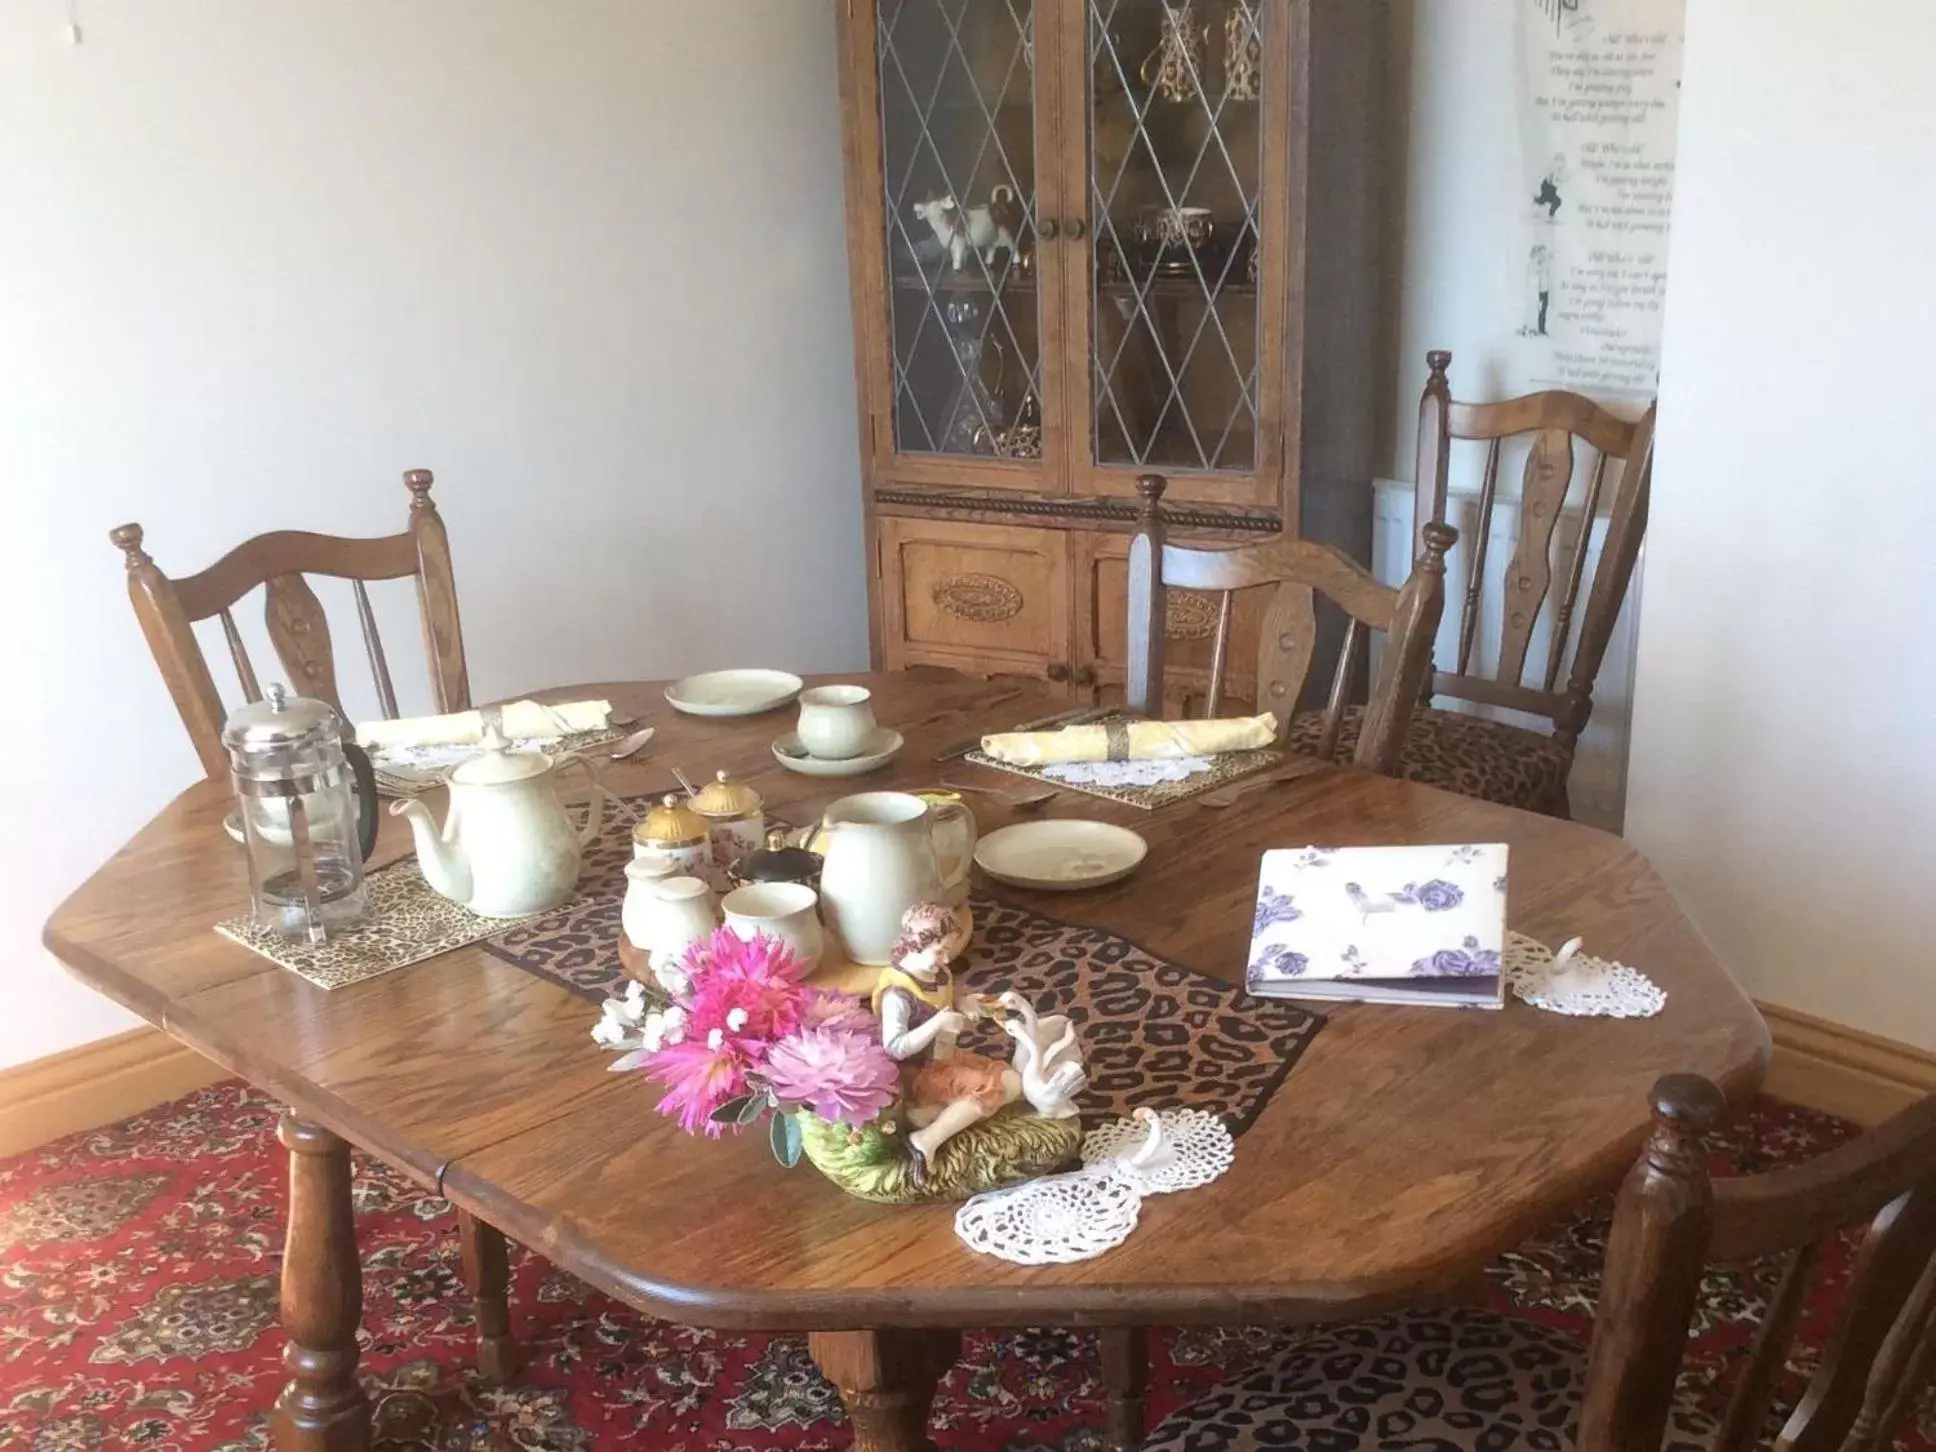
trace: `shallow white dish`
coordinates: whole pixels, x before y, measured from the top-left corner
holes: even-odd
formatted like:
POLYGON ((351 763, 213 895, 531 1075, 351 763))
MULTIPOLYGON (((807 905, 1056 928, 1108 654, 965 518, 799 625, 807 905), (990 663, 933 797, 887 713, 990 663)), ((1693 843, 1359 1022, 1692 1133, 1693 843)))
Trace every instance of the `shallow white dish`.
POLYGON ((735 717, 755 715, 786 705, 798 695, 804 684, 799 677, 782 671, 761 669, 736 669, 709 672, 686 677, 665 688, 664 697, 677 711, 701 717, 735 717))
POLYGON ((1049 819, 1006 826, 979 840, 974 854, 976 862, 990 878, 1018 887, 1054 891, 1080 890, 1110 884, 1125 878, 1137 868, 1147 854, 1147 842, 1137 833, 1116 825, 1090 819, 1049 819))
POLYGON ((788 732, 773 742, 773 755, 784 767, 804 775, 833 778, 842 778, 858 776, 885 766, 901 751, 904 741, 902 734, 887 728, 877 728, 875 735, 859 756, 837 760, 814 757, 807 753, 796 732, 788 732))

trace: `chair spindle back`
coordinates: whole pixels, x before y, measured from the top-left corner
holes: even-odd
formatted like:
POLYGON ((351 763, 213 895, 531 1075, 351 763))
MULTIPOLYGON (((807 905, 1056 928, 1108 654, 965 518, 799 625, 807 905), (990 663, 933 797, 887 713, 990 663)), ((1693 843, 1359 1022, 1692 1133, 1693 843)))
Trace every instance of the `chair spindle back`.
POLYGON ((1550 391, 1490 404, 1456 403, 1449 386, 1450 352, 1432 351, 1419 418, 1415 505, 1419 544, 1426 524, 1446 521, 1453 442, 1474 441, 1485 444, 1476 528, 1470 540, 1454 670, 1432 673, 1432 693, 1548 717, 1558 739, 1574 745, 1590 717, 1593 687, 1633 574, 1645 530, 1651 484, 1655 411, 1651 405, 1639 422, 1627 422, 1574 392, 1550 391), (1494 513, 1500 490, 1503 443, 1530 435, 1518 504, 1518 528, 1505 568, 1497 664, 1485 675, 1475 665, 1494 513), (1554 590, 1558 529, 1577 476, 1586 480, 1579 504, 1580 531, 1559 567, 1550 638, 1532 686, 1526 681, 1536 624, 1554 590), (1581 609, 1596 516, 1605 508, 1607 524, 1599 561, 1581 609))
POLYGON ((1719 1090, 1697 1075, 1670 1075, 1654 1086, 1654 1127, 1616 1205, 1576 1447, 1582 1452, 1659 1452, 1705 1264, 1783 1255, 1787 1263, 1728 1404, 1712 1452, 1744 1452, 1757 1444, 1823 1253, 1839 1230, 1867 1223, 1836 1327, 1810 1384, 1773 1444, 1779 1452, 1875 1452, 1936 1368, 1936 1095, 1930 1096, 1866 1135, 1798 1167, 1717 1182, 1709 1177, 1704 1137, 1723 1108, 1719 1090))
POLYGON ((399 534, 371 539, 352 539, 286 530, 248 539, 200 573, 175 579, 163 574, 146 552, 140 524, 123 525, 109 532, 112 542, 124 552, 130 596, 141 627, 207 774, 220 777, 228 768, 220 736, 226 712, 192 627, 196 621, 218 618, 241 691, 248 702, 262 699, 258 677, 231 607, 258 586, 264 591, 267 634, 294 691, 341 707, 332 639, 321 603, 305 575, 350 579, 359 628, 383 717, 398 715, 395 690, 366 582, 414 576, 436 709, 441 712, 469 709, 469 686, 447 533, 431 495, 433 476, 429 470, 410 470, 403 478, 411 497, 408 527, 399 534))
POLYGON ((1162 715, 1167 589, 1176 586, 1220 595, 1206 710, 1214 717, 1222 709, 1236 590, 1274 585, 1259 641, 1256 707, 1278 716, 1280 741, 1288 732, 1316 651, 1318 594, 1343 610, 1349 622, 1330 687, 1319 754, 1328 759, 1336 752, 1352 678, 1375 630, 1386 632, 1387 640, 1354 757, 1355 764, 1388 774, 1396 765, 1410 715, 1429 670, 1429 652, 1441 615, 1445 554, 1457 537, 1451 528, 1433 524, 1424 533, 1424 550, 1403 589, 1388 588, 1334 547, 1283 538, 1236 548, 1200 549, 1168 544, 1161 504, 1167 481, 1155 474, 1138 480, 1143 509, 1129 564, 1128 666, 1125 696, 1129 709, 1153 716, 1162 715))

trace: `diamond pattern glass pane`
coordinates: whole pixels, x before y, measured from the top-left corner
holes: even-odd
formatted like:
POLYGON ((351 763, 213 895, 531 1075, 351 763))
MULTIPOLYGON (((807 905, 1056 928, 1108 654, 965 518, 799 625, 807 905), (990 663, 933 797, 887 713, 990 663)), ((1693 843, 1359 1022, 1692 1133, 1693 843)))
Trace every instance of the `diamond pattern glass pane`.
POLYGON ((1033 0, 880 0, 878 41, 892 335, 895 437, 899 451, 1033 459, 1042 455, 1041 366, 1034 254, 1033 0))
POLYGON ((1102 463, 1246 473, 1255 467, 1258 381, 1257 225, 1261 169, 1260 106, 1262 45, 1259 0, 1089 0, 1089 155, 1096 252, 1092 347, 1095 457, 1102 463))

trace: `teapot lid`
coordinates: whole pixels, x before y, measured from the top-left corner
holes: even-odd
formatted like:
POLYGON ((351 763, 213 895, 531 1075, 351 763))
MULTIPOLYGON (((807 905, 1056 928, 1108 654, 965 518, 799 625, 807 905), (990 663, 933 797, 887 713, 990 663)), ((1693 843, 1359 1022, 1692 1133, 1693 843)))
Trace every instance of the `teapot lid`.
POLYGON ((767 833, 765 846, 743 856, 735 867, 738 875, 749 882, 809 882, 821 872, 824 863, 821 855, 801 847, 789 846, 786 830, 775 827, 767 833))
POLYGON ((547 773, 553 766, 552 758, 540 752, 510 750, 502 736, 495 731, 487 730, 482 740, 480 753, 455 768, 449 778, 453 785, 490 785, 511 783, 525 780, 547 773))
POLYGON ((324 701, 290 694, 282 683, 271 682, 263 699, 245 704, 227 716, 222 735, 223 744, 233 753, 242 754, 261 749, 285 748, 295 745, 341 741, 344 723, 336 709, 324 701))
POLYGON ((680 802, 677 793, 667 793, 660 805, 651 809, 634 831, 634 841, 642 843, 684 844, 705 840, 710 832, 704 818, 680 802))
POLYGON ((749 816, 762 810, 763 801, 759 793, 749 786, 732 781, 728 772, 721 770, 716 773, 716 779, 695 793, 690 800, 690 809, 704 817, 737 818, 749 816))

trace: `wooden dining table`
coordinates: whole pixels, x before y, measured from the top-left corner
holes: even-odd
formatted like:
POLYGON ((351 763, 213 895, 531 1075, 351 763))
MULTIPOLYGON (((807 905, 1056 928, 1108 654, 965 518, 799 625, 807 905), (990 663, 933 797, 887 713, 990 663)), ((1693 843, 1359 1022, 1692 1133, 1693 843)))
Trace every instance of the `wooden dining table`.
MULTIPOLYGON (((810 1169, 783 1170, 760 1137, 691 1139, 654 1110, 655 1091, 634 1074, 610 1074, 584 998, 473 946, 329 992, 217 935, 211 926, 247 904, 245 865, 221 823, 233 803, 226 782, 203 781, 182 794, 57 909, 44 942, 75 976, 282 1101, 292 1180, 281 1304, 289 1379, 274 1416, 278 1448, 319 1452, 368 1446, 370 1409, 356 1376, 361 1287, 351 1204, 349 1145, 382 1160, 576 1276, 650 1315, 712 1326, 807 1332, 814 1357, 842 1393, 860 1448, 897 1452, 921 1444, 928 1402, 966 1327, 1100 1326, 1114 1435, 1133 1441, 1141 1393, 1141 1327, 1171 1323, 1323 1323, 1459 1292, 1496 1255, 1620 1177, 1644 1135, 1652 1081, 1676 1069, 1706 1075, 1737 1101, 1758 1087, 1770 1044, 1762 1020, 1638 850, 1604 832, 1338 766, 1256 791, 1221 811, 1191 799, 1150 812, 1066 790, 1041 812, 1130 825, 1149 841, 1148 859, 1126 881, 1081 893, 1002 892, 1045 918, 1106 930, 1205 976, 1242 981, 1261 852, 1281 846, 1497 842, 1510 844, 1509 925, 1551 945, 1581 935, 1589 952, 1639 967, 1667 991, 1665 1010, 1645 1020, 1566 1018, 1510 1001, 1502 1012, 1326 1004, 1326 1024, 1238 1145, 1233 1169, 1207 1188, 1151 1201, 1129 1241, 1091 1261, 1029 1269, 970 1253, 956 1237, 950 1207, 885 1207, 850 1198, 810 1169)), ((877 717, 907 738, 892 764, 857 781, 813 779, 781 769, 770 750, 792 713, 710 720, 675 714, 657 682, 573 686, 548 699, 604 697, 658 731, 643 756, 605 768, 607 786, 628 795, 724 768, 761 790, 771 810, 799 823, 853 790, 934 787, 942 777, 1014 788, 1027 782, 935 754, 960 739, 1066 709, 1068 696, 1042 683, 923 671, 844 677, 872 688, 877 717)), ((409 834, 386 814, 376 862, 407 855, 409 834)), ((984 833, 1014 818, 999 798, 972 797, 984 833)))

